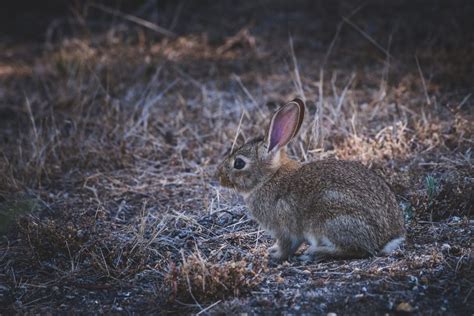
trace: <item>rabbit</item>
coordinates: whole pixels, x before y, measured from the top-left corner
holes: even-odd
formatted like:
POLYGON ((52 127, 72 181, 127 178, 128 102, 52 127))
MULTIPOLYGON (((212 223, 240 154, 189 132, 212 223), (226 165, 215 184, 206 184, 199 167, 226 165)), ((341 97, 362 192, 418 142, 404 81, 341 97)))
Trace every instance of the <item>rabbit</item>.
POLYGON ((253 217, 277 241, 269 250, 270 256, 278 261, 285 260, 292 256, 304 241, 310 245, 300 259, 320 261, 362 258, 374 255, 389 254, 398 248, 404 240, 405 231, 403 214, 389 185, 377 174, 358 162, 332 159, 311 162, 303 164, 288 157, 284 147, 296 136, 303 122, 305 110, 305 104, 301 99, 297 98, 284 105, 273 114, 265 137, 252 139, 229 154, 217 169, 217 176, 222 186, 232 188, 241 194, 253 217))

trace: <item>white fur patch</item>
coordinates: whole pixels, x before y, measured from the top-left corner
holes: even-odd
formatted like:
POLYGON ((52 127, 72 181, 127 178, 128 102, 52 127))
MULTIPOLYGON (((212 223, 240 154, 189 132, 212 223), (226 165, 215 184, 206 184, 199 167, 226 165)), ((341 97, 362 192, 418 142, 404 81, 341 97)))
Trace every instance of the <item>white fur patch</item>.
POLYGON ((401 243, 403 243, 405 239, 404 237, 400 237, 393 239, 387 243, 384 247, 381 252, 384 254, 388 254, 387 255, 391 253, 400 247, 401 243))
POLYGON ((251 192, 239 192, 240 194, 244 199, 244 201, 245 199, 246 201, 249 196, 251 192))
POLYGON ((322 198, 325 200, 330 202, 335 201, 351 201, 351 197, 346 194, 346 193, 334 190, 327 190, 326 192, 325 190, 322 198))
POLYGON ((329 248, 334 249, 336 248, 334 244, 334 243, 331 242, 326 236, 322 236, 320 239, 320 243, 321 245, 319 246, 323 246, 329 248))
POLYGON ((304 237, 308 243, 309 243, 311 247, 316 248, 317 248, 319 244, 318 239, 318 237, 312 234, 306 233, 305 232, 304 237))
POLYGON ((324 192, 326 197, 330 199, 339 199, 344 196, 344 194, 340 192, 332 190, 329 190, 324 192))
POLYGON ((311 251, 317 251, 318 248, 322 248, 322 247, 330 249, 336 249, 335 245, 325 236, 316 236, 313 234, 306 233, 304 236, 307 241, 310 245, 311 251))

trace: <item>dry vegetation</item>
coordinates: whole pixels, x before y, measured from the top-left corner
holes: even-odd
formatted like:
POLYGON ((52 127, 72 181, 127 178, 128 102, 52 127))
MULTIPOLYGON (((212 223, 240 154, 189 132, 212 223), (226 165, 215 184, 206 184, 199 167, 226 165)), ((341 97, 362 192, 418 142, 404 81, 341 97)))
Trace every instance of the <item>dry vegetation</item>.
MULTIPOLYGON (((469 314, 474 311, 472 239, 474 194, 473 143, 474 62, 472 29, 467 29, 474 7, 468 2, 453 8, 441 1, 425 6, 407 3, 388 6, 369 2, 359 7, 348 1, 332 6, 321 3, 247 2, 238 8, 229 1, 206 7, 184 1, 160 6, 158 23, 179 36, 158 33, 103 7, 75 8, 74 18, 56 20, 47 31, 47 40, 39 44, 8 41, 0 46, 0 229, 4 232, 0 242, 0 313, 114 312, 161 313, 177 312, 221 314, 278 312, 285 313, 384 313, 397 312, 469 314), (301 265, 296 259, 279 265, 268 260, 266 250, 272 241, 248 216, 241 198, 220 188, 213 177, 214 168, 231 145, 238 127, 246 138, 259 135, 275 107, 297 95, 305 96, 309 111, 299 139, 290 145, 290 154, 303 161, 332 157, 359 160, 384 175, 396 192, 406 216, 409 237, 404 249, 389 257, 301 265)), ((144 1, 144 6, 130 13, 154 22, 153 1, 144 1)))

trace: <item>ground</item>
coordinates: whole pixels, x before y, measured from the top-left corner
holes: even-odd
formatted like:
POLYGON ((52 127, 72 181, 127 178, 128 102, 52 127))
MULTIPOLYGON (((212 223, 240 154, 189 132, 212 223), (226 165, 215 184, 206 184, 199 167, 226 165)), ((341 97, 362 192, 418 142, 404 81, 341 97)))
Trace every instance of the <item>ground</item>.
POLYGON ((474 193, 473 142, 474 39, 471 22, 474 5, 469 2, 381 2, 258 1, 206 3, 141 1, 135 8, 95 5, 70 7, 65 16, 48 17, 47 27, 36 37, 5 32, 0 43, 0 265, 0 312, 6 314, 80 312, 247 314, 375 314, 390 313, 441 314, 472 314, 474 310, 472 241, 474 193), (251 219, 241 197, 219 186, 213 174, 239 131, 246 138, 262 135, 273 110, 296 95, 307 99, 307 115, 300 136, 289 147, 289 154, 300 162, 331 158, 360 161, 383 176, 394 190, 406 217, 407 244, 390 256, 355 260, 304 264, 294 259, 278 264, 269 259, 267 251, 273 240, 251 219))

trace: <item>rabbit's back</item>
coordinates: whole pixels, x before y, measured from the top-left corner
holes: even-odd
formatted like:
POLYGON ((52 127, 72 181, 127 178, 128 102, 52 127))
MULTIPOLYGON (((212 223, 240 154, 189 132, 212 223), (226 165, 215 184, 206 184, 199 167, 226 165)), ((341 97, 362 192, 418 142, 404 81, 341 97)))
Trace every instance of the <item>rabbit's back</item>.
POLYGON ((358 162, 350 161, 324 160, 305 164, 293 174, 292 182, 299 184, 292 189, 294 195, 300 197, 302 217, 310 221, 315 221, 312 226, 318 226, 325 222, 340 218, 350 218, 362 225, 367 225, 371 235, 376 239, 375 244, 382 245, 394 238, 404 234, 404 223, 401 209, 397 203, 394 193, 382 177, 358 162))
MULTIPOLYGON (((322 203, 327 207, 336 209, 340 207, 360 210, 364 209, 369 210, 379 209, 381 207, 388 210, 393 208, 398 209, 398 206, 394 194, 386 182, 377 174, 360 163, 352 161, 326 160, 308 163, 303 165, 292 175, 290 183, 293 188, 294 194, 298 194, 302 197, 306 197, 301 202, 308 206, 322 203)), ((380 210, 376 210, 377 214, 380 215, 380 210)))

